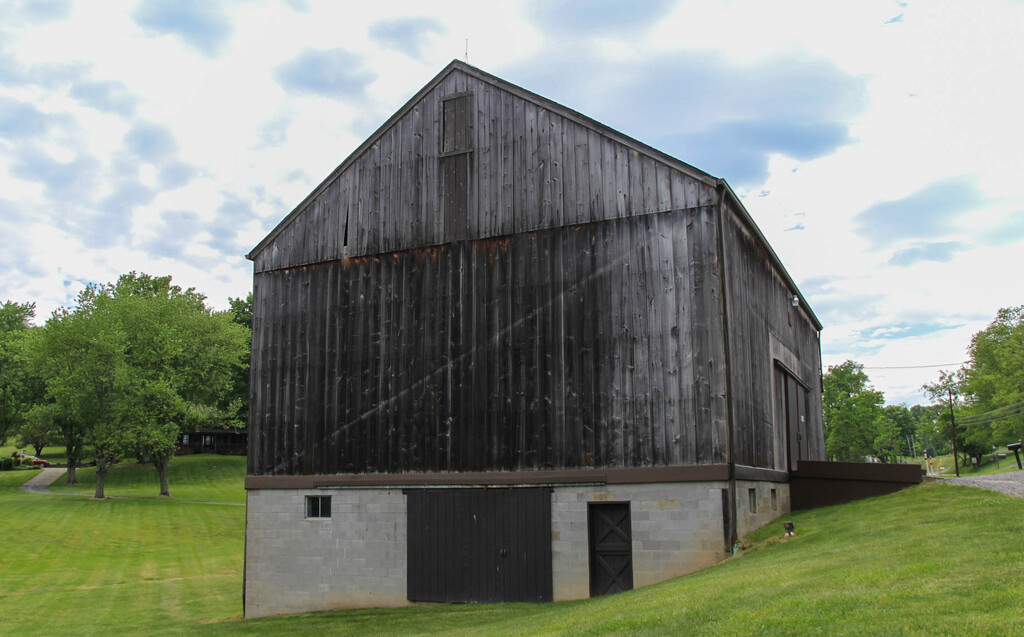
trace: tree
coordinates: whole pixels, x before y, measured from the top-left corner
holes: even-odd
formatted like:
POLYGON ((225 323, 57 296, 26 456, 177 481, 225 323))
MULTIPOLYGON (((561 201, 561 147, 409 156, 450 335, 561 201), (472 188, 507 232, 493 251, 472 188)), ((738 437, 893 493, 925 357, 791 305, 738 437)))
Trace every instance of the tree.
POLYGON ((894 457, 893 448, 898 443, 899 431, 882 409, 884 395, 872 388, 861 364, 848 360, 841 364, 830 366, 823 378, 823 403, 826 438, 826 454, 835 460, 859 461, 868 456, 876 456, 882 459, 894 457))
POLYGON ((35 315, 35 303, 20 304, 6 300, 0 307, 0 444, 5 443, 9 435, 15 431, 22 423, 26 414, 31 407, 33 390, 24 356, 24 342, 32 327, 32 321, 35 315))
POLYGON ((926 450, 936 450, 944 445, 944 439, 937 422, 938 416, 942 409, 939 405, 924 406, 920 405, 914 405, 908 410, 913 424, 913 429, 919 443, 919 448, 922 452, 926 450))
POLYGON ((970 408, 964 415, 968 419, 979 418, 969 428, 978 444, 1003 444, 1024 439, 1024 409, 1019 408, 1024 398, 1024 305, 1000 309, 994 321, 984 329, 973 336, 969 348, 969 362, 964 370, 961 387, 970 408))
MULTIPOLYGON (((131 373, 131 381, 125 389, 129 397, 128 418, 137 426, 138 442, 149 452, 160 479, 160 495, 169 496, 168 470, 180 437, 196 413, 207 414, 223 405, 238 368, 247 365, 249 336, 248 328, 236 323, 232 313, 214 313, 205 304, 205 297, 191 288, 184 290, 171 283, 171 277, 155 277, 142 273, 132 272, 122 276, 108 290, 114 315, 127 335, 125 362, 131 373)), ((217 411, 219 421, 230 420, 231 412, 217 411)))
POLYGON ((249 352, 251 352, 252 304, 252 292, 244 298, 229 298, 229 312, 232 322, 245 328, 247 334, 246 353, 243 363, 234 367, 230 387, 223 401, 222 409, 230 415, 229 425, 238 428, 246 428, 248 424, 250 379, 249 378, 249 352))
POLYGON ((938 434, 948 440, 953 453, 957 456, 958 465, 968 465, 970 456, 978 456, 991 449, 990 444, 984 440, 988 438, 988 431, 980 429, 972 430, 962 427, 958 427, 954 438, 952 418, 963 416, 964 394, 963 390, 967 370, 961 368, 952 372, 941 371, 939 381, 923 385, 922 389, 936 403, 945 403, 946 409, 937 412, 938 434))
POLYGON ((26 414, 25 418, 18 430, 19 445, 33 447, 36 456, 40 456, 44 448, 51 445, 57 437, 57 429, 55 421, 57 416, 55 405, 51 403, 34 405, 26 414))
POLYGON ((93 445, 97 467, 96 498, 104 498, 105 479, 111 467, 121 459, 136 437, 130 422, 124 419, 130 412, 125 389, 131 379, 125 360, 127 334, 115 319, 108 290, 100 286, 89 286, 78 295, 74 309, 60 308, 53 313, 34 345, 34 355, 38 368, 46 383, 46 393, 58 411, 68 453, 69 481, 73 480, 75 467, 79 461, 82 445, 87 438, 93 445))

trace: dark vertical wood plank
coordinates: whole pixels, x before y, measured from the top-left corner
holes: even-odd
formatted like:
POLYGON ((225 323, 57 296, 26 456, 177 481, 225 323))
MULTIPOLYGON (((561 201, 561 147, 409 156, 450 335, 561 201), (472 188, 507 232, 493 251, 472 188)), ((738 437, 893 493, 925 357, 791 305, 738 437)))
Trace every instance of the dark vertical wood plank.
POLYGON ((589 212, 586 221, 595 221, 607 219, 604 207, 605 203, 602 151, 602 137, 596 131, 587 129, 585 132, 587 136, 589 179, 589 212))

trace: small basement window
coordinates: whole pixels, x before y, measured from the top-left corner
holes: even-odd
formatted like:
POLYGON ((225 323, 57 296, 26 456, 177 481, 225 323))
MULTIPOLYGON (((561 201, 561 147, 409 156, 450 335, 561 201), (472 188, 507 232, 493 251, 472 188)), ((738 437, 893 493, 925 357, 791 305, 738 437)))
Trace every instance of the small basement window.
POLYGON ((757 513, 757 504, 756 489, 750 488, 748 491, 749 509, 750 513, 757 513))
POLYGON ((331 518, 331 496, 305 496, 305 518, 331 518))
POLYGON ((771 491, 771 506, 773 511, 778 509, 778 503, 777 490, 773 488, 771 491))

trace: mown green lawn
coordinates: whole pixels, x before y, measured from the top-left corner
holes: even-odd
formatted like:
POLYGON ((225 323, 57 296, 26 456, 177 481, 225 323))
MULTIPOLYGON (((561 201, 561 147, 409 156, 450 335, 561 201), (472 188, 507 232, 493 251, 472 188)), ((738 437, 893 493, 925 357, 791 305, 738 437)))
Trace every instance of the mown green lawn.
POLYGON ((194 632, 199 623, 237 616, 241 613, 242 562, 245 507, 182 503, 164 500, 114 500, 96 501, 91 498, 22 493, 15 488, 37 472, 0 472, 0 513, 4 522, 0 553, 0 635, 39 633, 61 635, 160 634, 194 632))
POLYGON ((23 634, 29 625, 44 627, 49 634, 262 634, 329 635, 428 634, 479 635, 695 634, 1020 635, 1024 608, 1024 500, 966 487, 926 484, 890 496, 788 516, 796 523, 797 537, 783 541, 780 521, 746 538, 750 548, 720 566, 660 585, 619 595, 578 602, 535 605, 428 605, 396 609, 343 611, 254 620, 240 620, 244 517, 243 507, 184 503, 176 499, 94 501, 84 497, 25 494, 15 488, 30 472, 0 473, 0 503, 7 541, 0 545, 0 634, 23 634))
MULTIPOLYGON (((245 503, 244 479, 246 470, 246 458, 241 456, 227 456, 202 454, 179 456, 172 459, 169 470, 169 488, 171 499, 234 503, 245 503)), ((127 463, 119 466, 108 475, 105 485, 105 495, 109 496, 153 498, 159 497, 159 480, 157 472, 151 464, 127 463)), ((51 490, 68 493, 94 494, 95 490, 95 467, 77 468, 78 485, 67 485, 65 475, 51 486, 51 490)))
MULTIPOLYGON (((961 463, 959 469, 961 477, 997 474, 1019 471, 1013 454, 1005 446, 993 452, 987 453, 980 457, 979 466, 977 470, 969 463, 961 463), (995 458, 996 453, 1003 453, 1007 458, 1001 459, 995 458)), ((937 456, 932 462, 937 471, 939 466, 946 467, 946 471, 942 472, 942 476, 947 478, 956 477, 954 460, 952 454, 937 456)), ((927 469, 926 463, 922 459, 921 464, 922 468, 927 469)))

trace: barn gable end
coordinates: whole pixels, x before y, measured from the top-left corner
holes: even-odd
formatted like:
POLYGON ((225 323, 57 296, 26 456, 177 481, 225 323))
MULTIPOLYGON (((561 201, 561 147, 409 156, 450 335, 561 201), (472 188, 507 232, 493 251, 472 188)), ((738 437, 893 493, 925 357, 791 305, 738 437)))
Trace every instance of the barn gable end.
POLYGON ((332 260, 511 234, 709 205, 714 198, 715 179, 567 108, 455 60, 366 141, 248 255, 258 272, 332 260), (453 136, 456 128, 465 137, 459 150, 445 150, 445 132, 453 136), (445 121, 445 109, 461 114, 459 121, 445 121))
POLYGON ((248 255, 254 265, 245 612, 249 616, 351 606, 391 605, 423 600, 478 601, 574 599, 653 583, 715 563, 729 553, 735 538, 789 509, 788 475, 801 460, 823 460, 818 321, 742 204, 725 182, 542 97, 455 60, 432 80, 339 166, 248 255))

